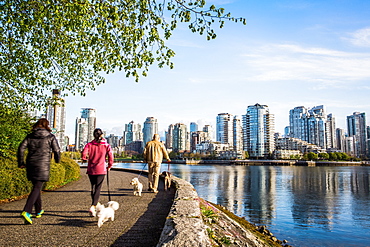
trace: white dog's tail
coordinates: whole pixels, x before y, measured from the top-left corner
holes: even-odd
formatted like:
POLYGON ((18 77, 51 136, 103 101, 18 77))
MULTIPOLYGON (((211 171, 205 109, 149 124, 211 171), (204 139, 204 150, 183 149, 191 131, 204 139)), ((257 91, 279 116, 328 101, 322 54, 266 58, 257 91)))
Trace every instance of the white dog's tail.
POLYGON ((119 203, 115 201, 109 201, 107 204, 107 206, 112 208, 113 210, 117 210, 119 207, 119 203))

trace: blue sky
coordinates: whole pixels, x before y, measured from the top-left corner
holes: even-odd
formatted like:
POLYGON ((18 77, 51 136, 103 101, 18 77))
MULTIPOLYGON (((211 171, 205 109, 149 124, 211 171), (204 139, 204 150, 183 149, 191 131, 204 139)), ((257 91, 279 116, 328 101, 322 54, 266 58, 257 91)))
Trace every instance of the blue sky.
POLYGON ((75 119, 80 116, 81 107, 95 108, 97 112, 97 125, 109 134, 121 135, 125 124, 132 121, 142 124, 149 115, 158 119, 160 133, 167 129, 169 124, 198 122, 201 128, 205 123, 215 126, 217 114, 226 112, 235 115, 244 115, 248 106, 258 103, 268 105, 271 113, 275 115, 275 131, 281 133, 289 123, 289 111, 297 106, 313 107, 319 105, 324 105, 328 114, 331 113, 336 117, 336 127, 346 128, 346 117, 356 111, 366 112, 368 126, 370 123, 370 0, 324 0, 310 1, 288 0, 215 0, 206 2, 221 7, 236 17, 244 17, 248 20, 246 27, 240 23, 226 22, 225 27, 217 30, 217 38, 211 41, 188 30, 185 25, 180 25, 166 44, 176 52, 174 69, 152 67, 147 77, 136 83, 133 78, 126 79, 124 72, 106 76, 107 83, 98 87, 94 92, 88 91, 86 97, 70 96, 66 98, 67 119, 66 134, 74 139, 75 119))

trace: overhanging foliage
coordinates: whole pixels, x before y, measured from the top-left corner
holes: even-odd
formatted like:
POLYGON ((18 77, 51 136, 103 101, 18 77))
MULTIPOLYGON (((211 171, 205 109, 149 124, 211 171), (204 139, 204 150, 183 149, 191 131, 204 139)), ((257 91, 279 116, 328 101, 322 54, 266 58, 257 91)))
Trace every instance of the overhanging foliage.
POLYGON ((176 53, 165 45, 165 40, 169 38, 179 22, 188 22, 191 31, 206 35, 208 39, 214 39, 216 35, 211 27, 212 23, 218 22, 221 28, 226 20, 246 22, 243 18, 233 19, 229 13, 224 14, 224 9, 213 6, 205 7, 205 0, 52 0, 8 0, 0 2, 0 88, 1 94, 0 103, 15 107, 27 104, 38 107, 44 106, 49 92, 56 88, 65 93, 79 94, 84 95, 87 89, 94 90, 97 85, 105 82, 100 72, 111 73, 117 71, 124 71, 127 77, 132 76, 137 80, 141 76, 146 76, 149 66, 156 64, 160 67, 166 66, 173 67, 171 59, 176 53))

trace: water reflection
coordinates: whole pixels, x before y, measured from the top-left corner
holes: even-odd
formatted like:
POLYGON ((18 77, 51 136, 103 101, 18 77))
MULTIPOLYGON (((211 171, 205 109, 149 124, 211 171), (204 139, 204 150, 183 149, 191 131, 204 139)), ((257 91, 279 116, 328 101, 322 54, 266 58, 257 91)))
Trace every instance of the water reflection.
MULTIPOLYGON (((175 175, 184 179, 193 184, 200 197, 228 208, 237 215, 246 217, 250 221, 259 225, 266 225, 280 239, 287 239, 292 246, 370 246, 370 192, 370 180, 369 175, 370 167, 315 167, 261 166, 229 166, 211 165, 203 166, 171 165, 171 172, 175 175)), ((135 169, 141 169, 141 163, 135 169)))

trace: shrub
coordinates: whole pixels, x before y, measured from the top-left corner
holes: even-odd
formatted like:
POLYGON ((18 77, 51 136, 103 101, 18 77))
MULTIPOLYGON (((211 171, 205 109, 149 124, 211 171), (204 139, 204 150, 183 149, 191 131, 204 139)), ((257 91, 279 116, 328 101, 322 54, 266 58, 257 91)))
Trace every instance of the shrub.
MULTIPOLYGON (((21 169, 17 167, 17 162, 15 157, 3 158, 5 157, 0 157, 0 200, 10 200, 18 198, 29 194, 32 188, 32 183, 27 180, 26 173, 26 169, 21 169)), ((74 161, 68 157, 62 156, 61 162, 58 164, 53 161, 51 162, 50 177, 49 181, 44 184, 44 189, 51 190, 62 186, 69 182, 79 179, 80 175, 80 169, 78 164, 74 161)))

